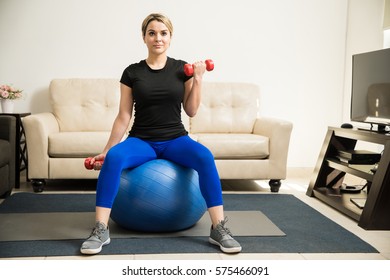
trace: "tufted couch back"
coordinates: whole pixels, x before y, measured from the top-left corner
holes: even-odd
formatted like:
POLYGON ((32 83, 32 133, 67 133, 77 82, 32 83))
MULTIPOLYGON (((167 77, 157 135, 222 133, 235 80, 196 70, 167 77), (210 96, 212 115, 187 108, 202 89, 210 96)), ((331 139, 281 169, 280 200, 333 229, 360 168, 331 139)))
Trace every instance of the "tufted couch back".
POLYGON ((202 98, 200 107, 196 116, 190 120, 191 133, 252 133, 255 121, 258 116, 259 104, 259 90, 258 86, 254 84, 240 83, 204 82, 202 90, 202 98))
MULTIPOLYGON (((120 89, 118 80, 114 79, 53 79, 50 84, 50 101, 61 132, 82 131, 110 131, 118 111, 120 98, 120 89)), ((202 101, 200 107, 196 116, 190 119, 183 112, 182 117, 184 126, 191 134, 204 133, 252 133, 255 121, 258 115, 259 105, 259 89, 257 85, 244 83, 204 82, 202 90, 202 101)))
POLYGON ((120 92, 119 82, 115 79, 53 79, 50 84, 50 99, 54 114, 59 124, 60 131, 64 132, 71 131, 110 131, 119 108, 120 92))

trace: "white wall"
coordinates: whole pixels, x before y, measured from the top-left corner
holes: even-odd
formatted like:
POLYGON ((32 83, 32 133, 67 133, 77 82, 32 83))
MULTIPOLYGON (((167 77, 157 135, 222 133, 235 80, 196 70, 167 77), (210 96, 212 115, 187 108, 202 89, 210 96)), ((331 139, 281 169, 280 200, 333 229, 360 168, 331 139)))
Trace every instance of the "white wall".
MULTIPOLYGON (((141 39, 140 25, 144 17, 151 12, 164 12, 173 20, 175 31, 169 55, 189 61, 211 58, 217 63, 215 71, 207 74, 205 79, 216 81, 239 81, 256 83, 261 87, 262 95, 261 114, 291 120, 294 125, 291 142, 288 165, 292 167, 309 167, 314 166, 328 125, 339 125, 343 118, 343 99, 347 90, 344 82, 346 55, 346 38, 348 18, 348 0, 265 0, 217 1, 147 0, 0 0, 0 83, 11 83, 23 89, 28 97, 16 103, 16 110, 36 113, 50 110, 48 98, 48 83, 54 78, 87 77, 106 77, 119 78, 124 68, 129 64, 145 58, 146 50, 141 39)), ((377 15, 377 9, 384 0, 350 0, 349 12, 364 11, 368 14, 358 20, 349 18, 349 23, 355 25, 358 21, 357 34, 363 28, 362 37, 379 32, 371 22, 377 15)), ((349 38, 349 55, 361 41, 349 38)))

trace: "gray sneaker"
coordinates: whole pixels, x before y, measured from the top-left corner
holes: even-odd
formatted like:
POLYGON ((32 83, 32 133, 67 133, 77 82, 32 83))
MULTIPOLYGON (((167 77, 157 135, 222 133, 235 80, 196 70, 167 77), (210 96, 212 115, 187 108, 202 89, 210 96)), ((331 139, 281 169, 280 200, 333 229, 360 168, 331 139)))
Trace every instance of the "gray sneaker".
POLYGON ((104 245, 108 245, 110 243, 109 230, 104 224, 100 222, 96 222, 95 226, 87 240, 83 242, 80 251, 83 254, 95 254, 99 253, 104 245))
POLYGON ((237 253, 241 252, 242 248, 240 244, 234 239, 232 234, 229 229, 225 227, 225 225, 228 219, 226 217, 224 220, 219 223, 216 227, 216 228, 211 227, 210 233, 209 242, 214 245, 218 245, 220 248, 224 253, 237 253))

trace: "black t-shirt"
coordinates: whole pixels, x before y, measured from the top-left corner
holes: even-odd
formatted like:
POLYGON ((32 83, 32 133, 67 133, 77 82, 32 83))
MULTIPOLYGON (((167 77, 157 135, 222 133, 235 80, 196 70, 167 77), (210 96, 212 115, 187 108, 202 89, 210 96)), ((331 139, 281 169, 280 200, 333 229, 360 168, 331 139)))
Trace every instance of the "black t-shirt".
POLYGON ((132 88, 132 92, 134 101, 134 123, 129 134, 131 136, 154 141, 163 141, 173 139, 188 134, 182 123, 181 116, 181 105, 183 101, 185 88, 184 83, 190 78, 185 75, 183 70, 185 62, 168 57, 165 67, 158 70, 151 69, 144 60, 129 66, 123 72, 120 82, 132 88))

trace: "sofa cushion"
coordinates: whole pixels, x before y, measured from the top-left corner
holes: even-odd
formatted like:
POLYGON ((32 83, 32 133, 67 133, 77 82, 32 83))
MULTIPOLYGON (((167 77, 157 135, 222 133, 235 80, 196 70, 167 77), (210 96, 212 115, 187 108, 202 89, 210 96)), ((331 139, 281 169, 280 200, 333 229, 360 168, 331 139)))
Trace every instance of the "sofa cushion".
POLYGON ((259 89, 257 85, 244 83, 234 83, 208 82, 203 84, 201 104, 195 117, 190 120, 190 125, 191 133, 252 133, 254 124, 259 110, 259 89))
POLYGON ((101 153, 103 150, 109 138, 110 132, 62 132, 58 133, 54 133, 49 135, 48 152, 50 157, 63 157, 67 158, 78 157, 84 157, 93 156, 101 153))
POLYGON ((5 140, 1 139, 0 140, 0 167, 4 166, 8 164, 9 164, 10 159, 11 147, 9 142, 5 140))
POLYGON ((112 79, 53 79, 50 84, 50 99, 54 114, 58 121, 60 131, 110 131, 115 118, 118 112, 120 96, 120 85, 118 80, 112 79))
POLYGON ((209 134, 196 134, 194 138, 200 143, 210 149, 216 159, 263 159, 269 157, 269 140, 267 137, 258 135, 250 134, 227 134, 221 133, 215 134, 211 133, 209 134))

